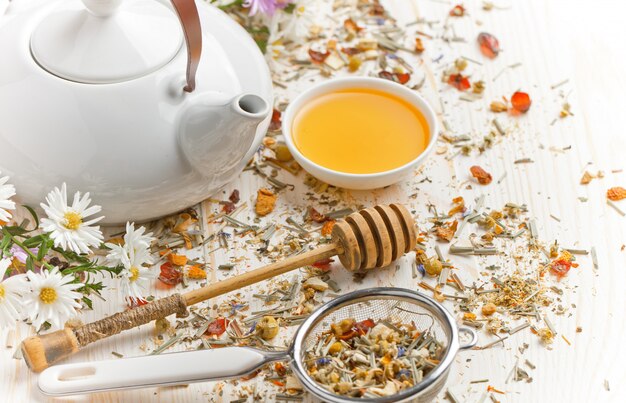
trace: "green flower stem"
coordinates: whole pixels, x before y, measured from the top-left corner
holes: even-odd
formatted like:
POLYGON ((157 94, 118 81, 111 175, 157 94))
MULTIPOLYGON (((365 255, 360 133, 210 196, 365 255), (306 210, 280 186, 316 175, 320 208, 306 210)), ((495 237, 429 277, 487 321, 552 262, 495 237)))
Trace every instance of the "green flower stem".
POLYGON ((44 266, 49 270, 51 270, 54 268, 50 264, 44 261, 39 262, 36 257, 29 248, 25 247, 22 242, 19 241, 5 229, 3 228, 2 233, 3 231, 4 236, 8 236, 13 242, 13 243, 17 245, 26 253, 32 258, 34 263, 40 263, 44 266))

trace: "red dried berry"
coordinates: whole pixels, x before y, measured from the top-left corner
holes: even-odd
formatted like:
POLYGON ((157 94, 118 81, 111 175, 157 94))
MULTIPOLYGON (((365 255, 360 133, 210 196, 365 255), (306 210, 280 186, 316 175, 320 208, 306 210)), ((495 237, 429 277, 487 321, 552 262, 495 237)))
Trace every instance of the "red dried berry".
POLYGON ((402 84, 406 84, 410 79, 411 75, 408 73, 394 73, 387 71, 383 70, 378 73, 380 78, 386 79, 392 81, 402 84))
POLYGON ((236 189, 235 190, 234 189, 229 197, 229 200, 233 203, 237 204, 240 200, 240 196, 239 191, 240 190, 236 189))
POLYGON ((130 309, 132 309, 145 305, 149 303, 150 302, 144 299, 136 298, 129 297, 128 299, 127 297, 127 302, 130 309))
POLYGON ((468 78, 460 74, 451 74, 448 79, 448 84, 451 85, 456 88, 460 91, 464 91, 470 88, 471 86, 470 82, 468 78))
POLYGON ((327 220, 327 217, 323 214, 319 213, 315 208, 311 207, 309 207, 308 214, 309 218, 313 221, 317 223, 321 223, 327 220))
POLYGON ((222 317, 220 317, 215 320, 208 325, 207 329, 204 334, 210 336, 219 336, 221 335, 225 332, 229 322, 228 320, 222 317))
POLYGON ((310 49, 309 48, 308 53, 311 59, 314 63, 319 64, 323 63, 330 54, 329 50, 325 52, 324 53, 310 49))
POLYGON ((330 265, 334 260, 330 258, 326 258, 328 259, 323 259, 315 262, 311 265, 317 268, 321 269, 325 271, 330 269, 330 265))
POLYGON ((522 113, 526 113, 530 108, 532 102, 528 94, 523 92, 515 92, 512 96, 510 101, 513 108, 515 110, 522 113))
POLYGON ((376 324, 373 320, 369 319, 367 319, 362 321, 355 323, 354 328, 359 334, 363 335, 367 333, 369 329, 373 328, 376 324))
POLYGON ((170 262, 166 262, 160 266, 160 274, 158 278, 163 283, 170 285, 176 285, 182 281, 182 272, 177 269, 170 262))
POLYGON ((225 214, 229 214, 233 212, 236 208, 236 207, 234 203, 229 201, 223 201, 219 202, 222 204, 222 210, 225 214))
POLYGON ((279 131, 281 128, 282 122, 281 120, 282 114, 279 110, 275 109, 273 109, 272 115, 270 123, 268 130, 273 131, 279 131))
POLYGON ((450 10, 449 15, 455 17, 461 17, 465 15, 465 8, 461 5, 460 4, 455 6, 450 10))
POLYGON ((401 84, 405 84, 409 81, 411 76, 410 73, 395 73, 395 75, 396 81, 400 83, 401 84))
POLYGON ((569 271, 573 265, 571 261, 564 259, 557 259, 550 264, 550 270, 559 280, 565 276, 566 276, 569 271))
POLYGON ((483 32, 478 35, 477 40, 482 54, 492 59, 499 55, 500 47, 498 39, 494 36, 485 32, 483 32))

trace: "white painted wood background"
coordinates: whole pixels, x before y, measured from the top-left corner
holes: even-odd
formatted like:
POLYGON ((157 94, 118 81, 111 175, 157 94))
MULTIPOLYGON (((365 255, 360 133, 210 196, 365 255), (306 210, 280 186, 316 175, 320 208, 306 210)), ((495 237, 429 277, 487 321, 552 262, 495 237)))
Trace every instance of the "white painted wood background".
MULTIPOLYGON (((623 120, 626 95, 625 3, 621 1, 526 0, 495 3, 510 9, 483 12, 479 1, 464 1, 471 16, 453 21, 457 34, 468 38, 468 43, 428 49, 423 59, 427 80, 422 93, 436 108, 449 123, 454 134, 486 134, 491 115, 486 111, 489 101, 523 88, 534 99, 530 113, 518 118, 504 119, 508 125, 518 124, 521 129, 481 156, 456 157, 451 161, 435 155, 411 181, 374 192, 349 192, 345 202, 352 205, 394 201, 410 204, 423 224, 427 201, 446 208, 452 197, 462 194, 467 201, 485 192, 489 206, 502 206, 506 201, 526 202, 544 240, 558 239, 565 246, 585 248, 597 247, 599 268, 595 274, 589 257, 579 257, 580 268, 572 270, 563 283, 572 287, 562 299, 577 306, 568 316, 554 318, 556 328, 573 343, 569 347, 559 336, 549 351, 527 330, 510 337, 503 347, 460 353, 447 385, 464 401, 477 402, 486 384, 468 386, 471 380, 489 378, 490 384, 508 393, 496 396, 503 402, 620 402, 626 400, 626 298, 626 252, 619 250, 626 241, 626 220, 605 204, 605 190, 612 186, 626 186, 626 172, 610 173, 614 170, 626 169, 626 128, 623 120), (473 79, 483 78, 487 85, 484 100, 472 103, 457 100, 459 93, 451 87, 439 92, 442 65, 461 55, 484 61, 483 68, 474 69, 473 79), (504 383, 515 361, 516 347, 525 342, 531 346, 523 356, 538 366, 531 373, 533 383, 504 383), (507 176, 500 185, 465 189, 468 167, 477 163, 491 171, 496 179, 506 170, 507 176), (473 40, 482 29, 499 37, 504 52, 494 61, 483 60, 473 40), (588 163, 605 172, 607 176, 586 186, 579 185, 580 176, 588 163), (575 116, 550 125, 561 108, 559 92, 567 93, 575 116), (504 66, 522 61, 522 66, 502 74, 494 83, 493 78, 504 66), (513 161, 523 157, 533 158, 534 164, 513 165, 513 161), (568 78, 569 83, 555 90, 549 86, 568 78), (432 183, 416 184, 424 176, 432 177, 432 183), (571 150, 561 153, 550 149, 571 146, 571 150), (431 61, 441 54, 446 55, 440 64, 431 61), (582 333, 575 333, 576 326, 582 327, 582 333), (407 197, 417 191, 417 199, 407 197), (550 218, 551 214, 560 218, 560 222, 550 218), (587 197, 585 204, 576 198, 587 197)), ((5 348, 6 331, 0 337, 0 402, 61 401, 44 397, 36 389, 37 375, 30 373, 23 362, 12 358, 14 348, 5 348)), ((93 395, 90 399, 97 402, 184 401, 229 401, 228 385, 222 397, 215 394, 215 383, 202 383, 178 388, 159 388, 93 395)), ((129 356, 146 354, 137 347, 145 342, 150 352, 152 325, 101 342, 72 357, 71 362, 112 358, 111 350, 129 356)), ((421 0, 388 0, 388 9, 402 22, 414 21, 417 16, 440 20, 453 5, 443 1, 421 0)), ((410 273, 410 255, 401 260, 401 270, 383 272, 360 285, 351 284, 351 277, 337 268, 332 274, 345 290, 372 285, 417 285, 410 273)), ((281 193, 276 214, 262 221, 283 221, 291 209, 307 207, 302 181, 285 175, 280 179, 297 185, 295 191, 281 193)), ((107 302, 94 300, 95 311, 82 314, 85 323, 119 311, 122 307, 116 288, 106 291, 107 302)), ((263 179, 246 172, 225 190, 240 189, 243 199, 252 203, 257 189, 264 184, 263 179)), ((207 245, 204 258, 214 267, 232 257, 221 251, 209 253, 216 245, 207 245)), ((455 261, 470 281, 480 262, 470 257, 455 261)), ((15 344, 33 331, 22 325, 11 340, 15 344)), ((217 207, 206 201, 201 207, 204 213, 217 207)), ((218 281, 225 273, 213 271, 210 280, 218 281)), ((253 214, 248 210, 241 215, 241 220, 252 220, 253 214)), ((257 267, 262 264, 252 259, 249 266, 257 267)), ((241 240, 237 254, 245 254, 241 240)), ((490 340, 482 333, 480 345, 490 340)), ((247 384, 262 386, 261 379, 247 384)))

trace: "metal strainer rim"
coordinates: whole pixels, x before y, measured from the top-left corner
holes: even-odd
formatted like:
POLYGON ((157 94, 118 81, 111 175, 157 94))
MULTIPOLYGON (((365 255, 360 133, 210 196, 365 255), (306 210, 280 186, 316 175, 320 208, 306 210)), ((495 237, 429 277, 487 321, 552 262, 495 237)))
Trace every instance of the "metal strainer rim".
POLYGON ((312 313, 302 324, 295 335, 291 349, 293 362, 292 368, 300 381, 310 393, 325 401, 340 403, 345 402, 378 403, 388 403, 402 401, 410 398, 414 398, 434 384, 441 376, 445 376, 457 353, 460 349, 459 332, 455 320, 448 310, 431 298, 425 295, 409 289, 390 287, 375 287, 351 292, 328 302, 312 313), (420 303, 426 306, 437 315, 442 327, 446 328, 449 335, 448 346, 444 355, 439 364, 418 384, 397 394, 375 398, 355 398, 342 396, 326 390, 310 377, 302 361, 304 341, 309 331, 330 313, 346 306, 377 297, 382 297, 390 299, 407 300, 420 303))

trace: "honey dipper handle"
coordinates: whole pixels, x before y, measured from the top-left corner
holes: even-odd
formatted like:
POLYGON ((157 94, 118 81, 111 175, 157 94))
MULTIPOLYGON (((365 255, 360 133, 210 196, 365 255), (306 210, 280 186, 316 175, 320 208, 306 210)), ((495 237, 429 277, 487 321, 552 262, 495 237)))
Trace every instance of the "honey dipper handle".
POLYGON ((247 286, 288 272, 297 268, 315 263, 317 261, 331 257, 341 252, 341 247, 334 243, 330 243, 319 247, 313 250, 290 257, 286 259, 240 275, 235 276, 211 285, 185 293, 183 296, 188 306, 247 286))
POLYGON ((178 293, 139 307, 115 314, 106 318, 73 329, 67 328, 40 336, 38 335, 26 338, 21 345, 22 354, 28 366, 35 372, 39 372, 53 364, 68 357, 87 345, 99 340, 152 321, 175 313, 181 315, 186 313, 186 306, 184 298, 178 293))

